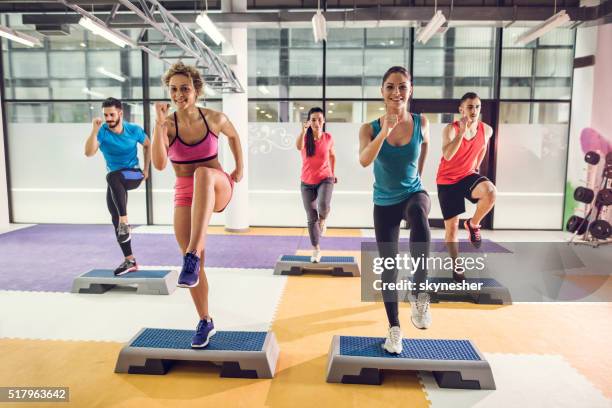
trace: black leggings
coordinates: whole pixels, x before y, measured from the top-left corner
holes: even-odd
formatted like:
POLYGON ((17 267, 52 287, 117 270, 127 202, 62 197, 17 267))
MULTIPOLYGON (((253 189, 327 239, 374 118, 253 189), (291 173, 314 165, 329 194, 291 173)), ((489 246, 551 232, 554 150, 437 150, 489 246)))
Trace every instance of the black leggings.
MULTIPOLYGON (((430 232, 428 219, 431 203, 428 194, 424 191, 420 191, 413 194, 407 199, 395 205, 385 206, 374 205, 374 223, 376 240, 380 256, 395 258, 399 250, 399 232, 402 218, 410 222, 410 253, 413 258, 424 257, 425 260, 429 255, 430 232)), ((399 326, 397 291, 383 290, 383 298, 388 319, 390 326, 399 326)), ((417 286, 426 280, 427 276, 426 265, 421 264, 414 274, 412 280, 417 286)), ((381 277, 383 283, 396 283, 398 272, 396 268, 385 269, 381 277)), ((417 294, 418 290, 412 293, 417 294)))
MULTIPOLYGON (((143 172, 139 169, 122 169, 108 173, 106 177, 107 183, 107 194, 106 196, 107 206, 111 216, 116 236, 117 236, 117 228, 119 224, 119 217, 127 215, 127 204, 128 196, 127 191, 138 188, 144 178, 143 172)), ((124 256, 127 257, 132 255, 131 241, 119 244, 124 256)))

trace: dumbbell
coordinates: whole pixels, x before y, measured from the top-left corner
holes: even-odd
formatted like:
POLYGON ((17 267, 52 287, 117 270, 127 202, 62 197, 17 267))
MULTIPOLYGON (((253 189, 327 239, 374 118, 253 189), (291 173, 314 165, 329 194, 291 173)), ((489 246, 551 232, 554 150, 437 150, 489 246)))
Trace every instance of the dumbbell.
POLYGON ((612 151, 610 152, 608 152, 606 156, 606 165, 608 166, 612 166, 612 151))
POLYGON ((585 162, 589 164, 594 165, 598 164, 600 160, 600 156, 597 152, 593 151, 588 151, 590 152, 587 152, 584 158, 585 162))
POLYGON ((591 203, 593 199, 595 194, 594 194, 593 190, 590 189, 585 187, 577 187, 575 190, 574 194, 574 198, 575 200, 583 203, 589 204, 591 203))
POLYGON ((612 205, 612 188, 607 188, 605 189, 601 189, 597 194, 596 201, 595 201, 597 206, 605 206, 612 205))
POLYGON ((604 170, 603 177, 605 177, 609 179, 612 179, 612 165, 608 165, 604 170))
POLYGON ((612 228, 610 224, 605 220, 597 220, 592 223, 589 227, 589 231, 593 237, 602 240, 606 239, 612 235, 612 228))
POLYGON ((568 220, 566 224, 566 230, 574 234, 577 230, 578 235, 583 235, 587 231, 588 223, 585 219, 576 215, 572 215, 568 220))

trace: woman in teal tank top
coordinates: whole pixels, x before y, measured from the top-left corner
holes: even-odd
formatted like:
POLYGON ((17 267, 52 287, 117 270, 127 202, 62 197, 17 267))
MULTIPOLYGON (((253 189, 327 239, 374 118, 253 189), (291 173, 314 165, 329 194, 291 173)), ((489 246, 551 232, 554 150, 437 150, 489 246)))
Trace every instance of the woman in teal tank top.
MULTIPOLYGON (((359 159, 362 166, 367 167, 374 162, 374 223, 376 240, 380 257, 387 258, 395 258, 398 253, 400 224, 403 219, 410 223, 410 253, 413 258, 428 257, 430 237, 428 218, 430 207, 430 199, 421 182, 421 176, 427 153, 429 138, 429 128, 427 120, 423 115, 408 113, 408 102, 412 92, 411 74, 403 67, 391 67, 383 77, 381 92, 385 103, 386 115, 372 122, 363 124, 360 130, 360 150, 359 159)), ((398 313, 397 292, 393 290, 385 290, 385 284, 396 283, 398 273, 396 268, 386 268, 382 273, 383 298, 390 327, 383 347, 387 352, 399 354, 402 350, 402 334, 400 328, 398 313)), ((412 322, 418 329, 427 329, 431 323, 431 316, 429 310, 429 294, 418 289, 413 291, 417 301, 412 302, 412 322)), ((412 280, 417 286, 426 279, 427 273, 426 268, 420 267, 415 271, 412 280)))

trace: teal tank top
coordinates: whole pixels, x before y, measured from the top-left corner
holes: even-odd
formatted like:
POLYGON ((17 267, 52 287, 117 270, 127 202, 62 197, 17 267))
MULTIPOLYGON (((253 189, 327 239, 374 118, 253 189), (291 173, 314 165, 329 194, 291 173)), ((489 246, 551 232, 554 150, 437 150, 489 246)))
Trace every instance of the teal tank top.
MULTIPOLYGON (((373 200, 375 205, 386 206, 397 204, 409 198, 412 194, 423 190, 421 179, 418 173, 418 161, 421 150, 421 144, 423 140, 421 129, 421 115, 411 113, 414 125, 413 133, 409 143, 402 146, 393 146, 385 140, 374 162, 374 173, 373 200)), ((378 119, 370 123, 373 129, 373 140, 382 129, 378 119)))

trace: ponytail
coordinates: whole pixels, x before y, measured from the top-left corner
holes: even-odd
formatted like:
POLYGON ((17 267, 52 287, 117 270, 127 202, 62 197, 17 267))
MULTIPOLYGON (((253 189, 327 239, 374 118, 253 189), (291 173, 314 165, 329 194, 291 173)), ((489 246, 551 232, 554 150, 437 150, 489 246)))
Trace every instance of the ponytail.
MULTIPOLYGON (((314 155, 316 146, 315 145, 313 132, 311 127, 307 128, 305 144, 306 148, 306 154, 308 158, 314 155)), ((307 117, 309 121, 311 116, 314 113, 320 113, 324 115, 324 110, 319 107, 314 107, 309 110, 307 117)))

